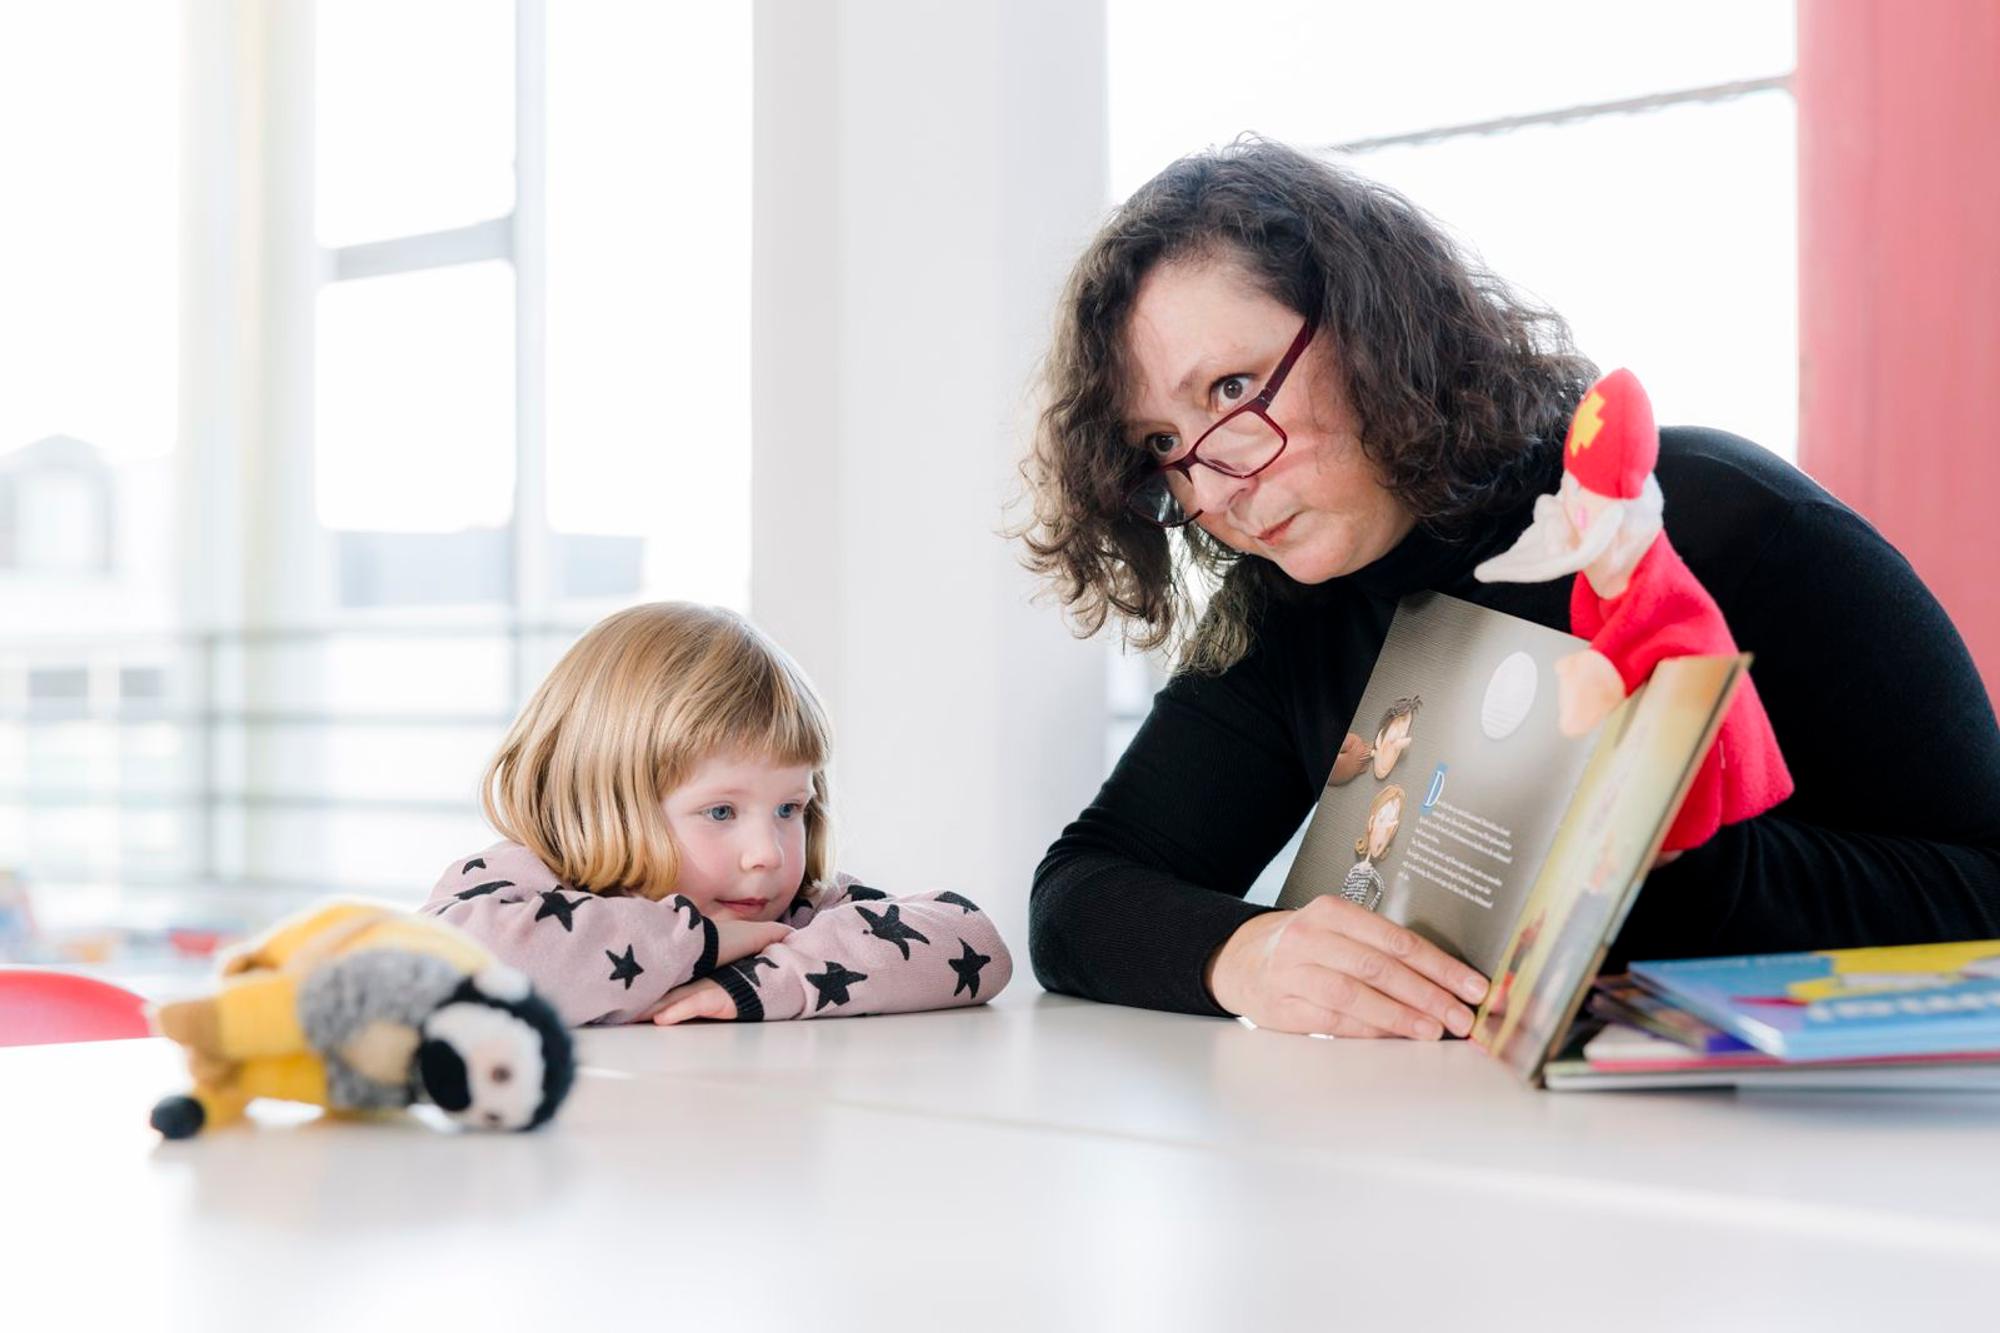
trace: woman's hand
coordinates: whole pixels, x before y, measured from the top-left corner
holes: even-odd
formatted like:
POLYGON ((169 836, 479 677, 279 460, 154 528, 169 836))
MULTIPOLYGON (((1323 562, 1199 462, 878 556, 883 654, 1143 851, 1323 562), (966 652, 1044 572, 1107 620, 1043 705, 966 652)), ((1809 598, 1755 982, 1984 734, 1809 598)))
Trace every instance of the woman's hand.
POLYGON ((705 978, 674 988, 663 997, 660 1008, 650 1016, 655 1025, 668 1026, 694 1019, 734 1020, 737 1016, 736 1006, 732 998, 712 979, 705 978))
POLYGON ((1240 926, 1216 953, 1209 966, 1207 985, 1219 1006, 1266 1029, 1347 1037, 1396 1036, 1435 1040, 1447 1030, 1462 1037, 1471 1031, 1473 1005, 1485 996, 1487 980, 1413 932, 1337 896, 1325 896, 1298 910, 1265 913, 1240 926))

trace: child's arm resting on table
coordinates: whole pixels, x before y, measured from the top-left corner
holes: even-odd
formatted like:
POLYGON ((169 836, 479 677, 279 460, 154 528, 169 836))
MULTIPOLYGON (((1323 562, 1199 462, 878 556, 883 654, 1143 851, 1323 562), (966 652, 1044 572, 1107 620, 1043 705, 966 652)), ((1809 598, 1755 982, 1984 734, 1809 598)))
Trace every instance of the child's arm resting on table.
POLYGON ((845 883, 822 902, 807 921, 781 941, 715 971, 712 976, 670 994, 652 1021, 666 1025, 697 1017, 757 1021, 917 1011, 978 1004, 997 996, 1012 976, 1011 956, 990 918, 968 899, 950 891, 893 899, 858 884, 845 883))
POLYGON ((522 971, 568 1025, 633 1022, 643 1017, 673 988, 708 975, 719 963, 762 948, 782 928, 771 923, 746 932, 740 923, 711 921, 678 894, 659 901, 636 897, 605 896, 567 888, 522 848, 488 852, 449 867, 421 911, 462 930, 504 962, 522 971))

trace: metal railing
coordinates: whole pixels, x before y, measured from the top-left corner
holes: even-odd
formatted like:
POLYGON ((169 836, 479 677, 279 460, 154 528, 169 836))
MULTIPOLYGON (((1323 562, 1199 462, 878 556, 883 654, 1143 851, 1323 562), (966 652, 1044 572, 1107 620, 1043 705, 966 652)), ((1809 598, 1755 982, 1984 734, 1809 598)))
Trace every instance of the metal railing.
MULTIPOLYGON (((227 747, 236 746, 244 756, 274 748, 268 738, 279 731, 486 731, 496 740, 540 676, 535 656, 574 640, 588 623, 490 621, 417 625, 390 623, 242 628, 153 633, 17 635, 0 638, 0 738, 12 733, 18 744, 0 745, 0 813, 38 819, 53 811, 173 812, 182 818, 181 870, 161 876, 158 858, 135 862, 119 849, 110 860, 121 883, 285 886, 283 875, 245 875, 224 866, 217 828, 224 815, 303 812, 385 816, 446 817, 477 812, 470 794, 477 773, 464 774, 463 797, 389 796, 266 789, 222 781, 227 747), (457 709, 330 708, 268 703, 275 677, 250 662, 258 653, 276 649, 323 649, 343 640, 408 645, 490 640, 506 658, 494 707, 457 709), (131 758, 123 737, 162 728, 178 733, 179 743, 164 765, 185 775, 178 783, 134 783, 127 778, 131 758), (83 671, 83 691, 39 699, 32 691, 36 672, 83 671), (159 695, 132 701, 119 693, 133 669, 159 672, 159 695), (51 754, 36 738, 81 730, 101 735, 77 752, 51 754), (113 770, 102 779, 70 771, 94 766, 113 770)), ((0 846, 0 867, 13 862, 43 883, 102 878, 104 858, 21 859, 21 849, 0 846)))

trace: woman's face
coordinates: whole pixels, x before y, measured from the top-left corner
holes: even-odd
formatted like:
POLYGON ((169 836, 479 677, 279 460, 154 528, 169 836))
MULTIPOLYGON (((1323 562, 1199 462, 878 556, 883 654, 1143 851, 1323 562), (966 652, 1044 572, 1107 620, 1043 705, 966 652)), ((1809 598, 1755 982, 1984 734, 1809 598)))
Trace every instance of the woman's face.
MULTIPOLYGON (((1269 415, 1286 430, 1290 442, 1275 463, 1250 478, 1231 478, 1204 466, 1191 469, 1199 527, 1237 552, 1267 557, 1298 583, 1313 584, 1354 572, 1386 554, 1410 531, 1414 521, 1383 484, 1361 448, 1357 426, 1324 331, 1314 340, 1273 401, 1269 415)), ((1136 380, 1126 386, 1124 413, 1127 443, 1156 454, 1184 448, 1225 412, 1258 392, 1297 334, 1303 316, 1262 292, 1242 266, 1230 260, 1198 260, 1158 266, 1142 281, 1126 331, 1127 349, 1136 380)))

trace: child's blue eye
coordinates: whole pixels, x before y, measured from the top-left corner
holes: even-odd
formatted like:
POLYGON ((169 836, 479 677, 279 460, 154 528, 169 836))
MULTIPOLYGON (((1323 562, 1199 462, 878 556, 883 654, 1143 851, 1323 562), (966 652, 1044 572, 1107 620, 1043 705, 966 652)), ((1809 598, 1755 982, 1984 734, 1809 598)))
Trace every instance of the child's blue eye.
POLYGON ((701 814, 705 817, 715 822, 723 822, 732 818, 734 813, 733 807, 727 804, 719 804, 704 809, 701 814))
POLYGON ((802 803, 796 802, 786 802, 779 806, 777 812, 779 818, 788 820, 797 816, 803 808, 802 803))

